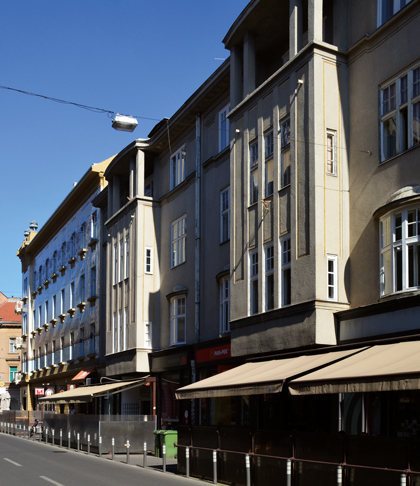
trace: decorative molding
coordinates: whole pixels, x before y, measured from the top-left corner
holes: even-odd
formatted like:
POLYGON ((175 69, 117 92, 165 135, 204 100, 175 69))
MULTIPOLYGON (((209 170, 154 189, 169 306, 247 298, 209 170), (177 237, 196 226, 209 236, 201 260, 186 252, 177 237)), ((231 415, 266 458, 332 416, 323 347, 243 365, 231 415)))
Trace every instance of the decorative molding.
POLYGON ((80 260, 83 261, 86 255, 89 250, 85 248, 83 248, 78 252, 78 256, 80 256, 80 260))
POLYGON ((97 299, 98 299, 98 296, 94 295, 95 296, 91 296, 86 300, 90 303, 91 307, 94 307, 97 299))
POLYGON ((67 268, 67 266, 66 265, 62 265, 59 270, 59 272, 60 272, 63 277, 67 268))
POLYGON ((83 313, 87 304, 86 302, 82 302, 77 305, 77 306, 80 310, 81 313, 83 313))
POLYGON ((71 257, 68 262, 68 263, 72 269, 73 268, 74 268, 76 262, 76 258, 75 257, 71 257))
POLYGON ((98 242, 98 239, 96 238, 92 238, 88 244, 88 245, 91 249, 91 251, 94 251, 98 242))
POLYGON ((65 318, 67 315, 66 313, 63 313, 59 315, 58 318, 60 319, 61 323, 63 323, 65 318))
POLYGON ((75 313, 77 309, 76 308, 72 308, 67 311, 70 316, 70 318, 73 318, 75 313))
POLYGON ((58 276, 58 275, 55 271, 51 276, 51 281, 52 279, 53 283, 55 283, 58 276))

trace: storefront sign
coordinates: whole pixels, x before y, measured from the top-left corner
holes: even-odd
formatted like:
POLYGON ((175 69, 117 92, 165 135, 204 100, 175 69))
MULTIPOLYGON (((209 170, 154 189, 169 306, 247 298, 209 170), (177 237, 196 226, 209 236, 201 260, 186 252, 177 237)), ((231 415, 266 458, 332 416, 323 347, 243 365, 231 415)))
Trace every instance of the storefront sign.
POLYGON ((45 396, 50 396, 55 394, 55 386, 48 386, 45 390, 45 396))
POLYGON ((38 396, 43 396, 44 394, 44 388, 35 388, 35 395, 38 396))
POLYGON ((223 359, 230 358, 231 356, 231 344, 226 344, 226 345, 210 348, 199 350, 196 351, 196 362, 199 363, 211 361, 215 361, 223 359))

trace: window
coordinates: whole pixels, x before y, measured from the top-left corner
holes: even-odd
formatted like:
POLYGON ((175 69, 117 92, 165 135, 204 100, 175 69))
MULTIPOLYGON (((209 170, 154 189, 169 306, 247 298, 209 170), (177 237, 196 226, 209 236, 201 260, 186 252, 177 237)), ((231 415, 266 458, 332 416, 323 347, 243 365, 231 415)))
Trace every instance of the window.
POLYGON ((171 175, 170 173, 171 189, 173 189, 178 185, 185 180, 185 163, 186 155, 185 146, 180 149, 173 155, 171 156, 170 167, 171 175))
POLYGON ((274 171, 273 148, 274 147, 273 140, 273 130, 271 129, 270 131, 266 132, 264 136, 265 150, 265 197, 271 196, 273 193, 274 171))
POLYGON ((173 345, 178 344, 182 344, 186 342, 186 296, 179 296, 181 297, 176 297, 171 300, 171 309, 170 316, 171 320, 170 325, 170 344, 173 345))
POLYGON ((9 338, 9 353, 17 353, 18 351, 16 347, 16 338, 9 338))
POLYGON ((44 367, 46 368, 48 365, 48 344, 45 344, 44 347, 44 367))
POLYGON ((186 258, 185 249, 186 251, 186 217, 185 215, 171 224, 171 239, 172 243, 171 245, 172 249, 171 260, 171 268, 185 262, 186 258))
POLYGON ((114 251, 113 249, 114 255, 114 267, 113 278, 113 282, 114 286, 117 282, 118 270, 118 259, 117 244, 114 244, 114 251))
POLYGON ((250 253, 250 314, 258 314, 258 252, 259 251, 255 250, 250 253))
POLYGON ((84 330, 82 327, 80 330, 80 334, 79 351, 79 355, 80 357, 84 357, 84 330))
POLYGON ((378 27, 384 23, 388 20, 407 4, 412 0, 378 0, 378 27))
POLYGON ((69 355, 69 359, 72 360, 74 359, 74 333, 70 333, 70 340, 69 355))
POLYGON ((147 197, 153 197, 153 181, 148 181, 150 182, 145 183, 144 192, 144 196, 147 197))
POLYGON ((152 347, 152 323, 150 322, 145 322, 144 333, 145 331, 144 338, 144 347, 148 349, 151 349, 152 347))
POLYGON ((54 251, 53 255, 52 264, 52 273, 55 274, 57 273, 57 251, 54 251))
POLYGON ((97 211, 94 211, 91 216, 91 238, 94 239, 98 239, 98 215, 97 211))
POLYGON ((129 260, 130 252, 130 242, 129 235, 126 235, 125 240, 125 263, 124 278, 128 278, 129 276, 129 272, 130 258, 129 260))
POLYGON ((42 267, 43 269, 42 264, 39 268, 38 275, 38 286, 41 287, 42 285, 42 267))
POLYGON ((337 175, 336 160, 336 138, 335 131, 328 130, 326 136, 326 173, 329 175, 337 175))
POLYGON ((228 104, 224 109, 219 112, 219 151, 221 151, 229 145, 230 141, 230 123, 227 117, 230 107, 228 104))
POLYGON ((230 326, 229 324, 230 318, 229 299, 230 301, 229 290, 229 278, 228 276, 220 280, 220 333, 230 332, 230 326))
POLYGON ((119 254, 120 258, 119 271, 119 281, 120 283, 123 279, 123 273, 125 268, 124 263, 124 254, 125 256, 123 245, 123 240, 121 239, 119 243, 119 254))
POLYGON ((281 300, 282 306, 291 305, 291 242, 290 235, 281 240, 281 285, 282 289, 281 296, 281 300))
POLYGON ((56 340, 52 341, 52 347, 51 360, 51 364, 54 365, 55 363, 55 359, 56 345, 56 341, 54 341, 56 340))
POLYGON ((44 316, 44 321, 45 323, 48 322, 49 318, 49 305, 48 300, 46 300, 44 306, 45 315, 44 316))
POLYGON ((23 313, 22 316, 22 333, 23 335, 27 335, 28 331, 28 317, 26 313, 23 313))
POLYGON ((60 314, 64 314, 65 312, 65 289, 61 289, 60 296, 60 314))
POLYGON ((86 300, 85 278, 85 277, 84 273, 83 275, 80 276, 79 285, 79 301, 83 304, 86 300))
POLYGON ((153 255, 152 251, 153 251, 151 247, 146 247, 145 250, 145 273, 148 274, 152 274, 153 272, 153 263, 152 259, 153 255))
POLYGON ((80 230, 80 235, 79 250, 82 250, 86 248, 86 222, 82 223, 80 230))
POLYGON ((61 262, 61 267, 65 266, 66 260, 66 246, 65 242, 64 242, 61 247, 61 259, 60 264, 61 262))
POLYGON ((116 311, 113 315, 113 351, 114 353, 117 352, 118 348, 118 335, 117 320, 117 316, 116 311))
POLYGON ((64 361, 64 338, 62 335, 60 338, 60 362, 63 363, 64 361))
POLYGON ((41 369, 41 347, 38 347, 38 358, 37 369, 41 369))
POLYGON ((249 147, 250 171, 250 190, 249 203, 252 204, 256 203, 258 200, 258 141, 253 141, 249 147))
POLYGON ((28 296, 28 279, 29 278, 25 277, 23 283, 23 296, 26 297, 28 296))
POLYGON ((9 380, 11 383, 14 382, 16 375, 18 371, 18 370, 17 366, 10 366, 9 369, 9 380))
POLYGON ((290 184, 290 121, 290 117, 281 122, 280 127, 281 153, 281 187, 284 187, 290 184))
POLYGON ((420 288, 420 208, 407 208, 384 217, 380 222, 380 245, 381 249, 380 258, 380 292, 381 296, 396 292, 420 288))
POLYGON ((327 255, 327 292, 328 300, 332 300, 336 301, 337 299, 337 256, 333 255, 327 255))
POLYGON ((223 243, 230 239, 230 189, 229 187, 221 192, 220 195, 220 242, 223 243))
POLYGON ((38 308, 38 318, 37 327, 40 328, 42 324, 42 307, 41 304, 38 308))
POLYGON ((399 154, 420 143, 420 66, 405 72, 400 77, 395 78, 380 90, 381 104, 381 161, 384 161, 399 154))
POLYGON ((123 342, 123 327, 122 310, 119 310, 118 313, 118 351, 120 351, 122 350, 123 342))
POLYGON ((74 258, 75 256, 75 245, 76 235, 77 234, 73 233, 70 239, 70 259, 74 258))
POLYGON ((54 295, 52 299, 52 316, 53 320, 55 318, 57 313, 56 300, 56 295, 54 295))
POLYGON ((96 266, 92 267, 91 266, 90 275, 90 296, 96 296, 96 266))
POLYGON ((36 291, 37 283, 37 274, 35 270, 34 269, 33 276, 33 289, 34 293, 36 291))
POLYGON ((70 284, 70 309, 74 308, 75 304, 75 284, 76 283, 72 282, 70 284))
POLYGON ((125 307, 124 312, 124 326, 125 330, 124 337, 124 349, 128 349, 129 337, 129 316, 128 307, 125 307))
POLYGON ((265 310, 270 310, 274 308, 274 247, 271 243, 271 245, 265 247, 265 310))

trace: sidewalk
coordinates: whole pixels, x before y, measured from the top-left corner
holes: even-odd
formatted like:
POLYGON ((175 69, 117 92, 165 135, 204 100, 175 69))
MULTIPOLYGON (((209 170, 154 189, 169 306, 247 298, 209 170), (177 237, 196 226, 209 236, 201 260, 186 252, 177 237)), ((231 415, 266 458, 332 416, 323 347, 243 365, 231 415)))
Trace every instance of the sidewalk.
MULTIPOLYGON (((152 455, 147 455, 147 465, 146 467, 152 470, 163 471, 163 459, 152 455)), ((129 465, 143 467, 144 462, 144 458, 143 454, 134 453, 129 455, 129 465)), ((177 459, 166 459, 166 473, 177 474, 177 459)), ((120 453, 114 455, 114 461, 126 464, 127 462, 127 457, 126 453, 120 453)), ((103 454, 100 458, 107 460, 112 460, 112 456, 109 452, 109 454, 103 454)), ((97 453, 91 455, 99 457, 97 453)))

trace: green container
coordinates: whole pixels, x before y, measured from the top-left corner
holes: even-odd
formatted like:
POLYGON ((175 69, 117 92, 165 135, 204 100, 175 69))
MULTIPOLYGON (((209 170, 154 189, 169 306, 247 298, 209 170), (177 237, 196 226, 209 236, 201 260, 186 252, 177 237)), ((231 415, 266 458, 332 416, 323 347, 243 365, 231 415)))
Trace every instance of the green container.
POLYGON ((163 456, 163 446, 165 443, 166 449, 166 458, 170 458, 172 459, 176 458, 177 452, 177 447, 173 444, 177 442, 177 431, 173 430, 154 430, 155 438, 155 456, 162 458, 163 456))

